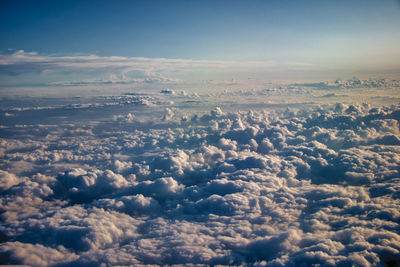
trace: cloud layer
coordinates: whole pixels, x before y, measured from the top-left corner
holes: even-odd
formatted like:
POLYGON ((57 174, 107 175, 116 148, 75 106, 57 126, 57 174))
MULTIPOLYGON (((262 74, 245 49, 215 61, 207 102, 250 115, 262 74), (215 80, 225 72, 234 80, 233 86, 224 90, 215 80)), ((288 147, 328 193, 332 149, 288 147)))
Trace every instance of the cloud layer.
POLYGON ((54 88, 46 92, 57 91, 60 96, 63 92, 59 87, 87 87, 97 89, 102 86, 108 86, 103 90, 108 91, 113 90, 109 86, 123 87, 127 88, 132 85, 137 88, 144 87, 151 90, 156 84, 168 85, 180 85, 184 88, 189 87, 197 89, 204 86, 235 86, 245 82, 249 82, 249 76, 257 75, 260 80, 265 80, 265 73, 282 73, 290 71, 317 70, 316 66, 307 63, 293 62, 253 61, 233 61, 178 59, 158 58, 128 57, 85 55, 71 55, 67 56, 57 55, 42 55, 35 52, 26 52, 21 49, 8 54, 0 54, 0 74, 1 78, 0 89, 5 90, 10 86, 16 88, 29 90, 30 94, 40 95, 37 88, 25 88, 29 87, 47 87, 54 88), (230 77, 228 83, 225 77, 230 77), (15 79, 16 75, 20 79, 15 79))
POLYGON ((218 107, 206 112, 184 113, 175 106, 169 106, 160 113, 154 106, 164 103, 160 99, 165 95, 190 101, 197 98, 167 91, 161 93, 160 97, 133 95, 109 97, 107 101, 87 106, 62 106, 43 109, 9 109, 9 124, 2 126, 0 174, 1 239, 0 250, 2 263, 42 266, 62 266, 166 264, 182 264, 288 266, 320 264, 326 266, 379 266, 387 262, 397 262, 400 256, 399 213, 400 181, 400 107, 396 105, 375 107, 342 103, 295 110, 271 111, 226 111, 218 107), (51 123, 35 122, 20 124, 11 122, 34 111, 53 115, 59 108, 68 113, 69 120, 51 123), (108 119, 92 121, 80 117, 99 106, 102 114, 109 108, 108 119), (147 109, 155 110, 150 116, 147 109))
MULTIPOLYGON (((325 266, 377 266, 398 262, 400 256, 399 213, 400 181, 400 108, 397 95, 398 81, 389 80, 354 80, 331 83, 295 84, 268 87, 258 90, 232 90, 196 93, 164 88, 153 94, 135 93, 87 98, 6 98, 1 100, 0 183, 0 263, 40 266, 137 265, 146 264, 161 265, 184 264, 280 266, 293 266, 319 264, 325 266), (353 104, 353 99, 367 100, 370 104, 353 104)), ((31 60, 40 56, 21 54, 31 60)))

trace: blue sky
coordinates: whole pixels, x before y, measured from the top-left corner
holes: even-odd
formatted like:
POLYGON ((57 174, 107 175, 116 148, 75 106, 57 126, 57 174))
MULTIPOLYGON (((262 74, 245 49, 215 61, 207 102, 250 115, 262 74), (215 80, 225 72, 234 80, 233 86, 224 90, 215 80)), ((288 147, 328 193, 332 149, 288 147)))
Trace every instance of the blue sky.
POLYGON ((157 58, 204 60, 245 61, 265 61, 277 64, 310 64, 334 76, 339 76, 347 71, 383 74, 399 70, 400 54, 400 2, 395 0, 373 1, 369 0, 331 1, 289 1, 285 0, 243 1, 97 1, 2 1, 0 3, 0 32, 1 36, 0 51, 2 55, 12 54, 19 50, 55 57, 85 55, 157 58))

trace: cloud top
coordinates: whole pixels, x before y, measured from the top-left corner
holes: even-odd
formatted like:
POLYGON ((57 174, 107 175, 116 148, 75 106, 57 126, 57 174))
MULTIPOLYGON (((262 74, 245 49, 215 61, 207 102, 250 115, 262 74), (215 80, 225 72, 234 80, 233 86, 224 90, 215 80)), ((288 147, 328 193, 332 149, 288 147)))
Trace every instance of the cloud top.
MULTIPOLYGON (((105 105, 113 111, 108 118, 89 123, 77 120, 72 123, 52 123, 10 124, 3 129, 8 133, 0 144, 2 155, 0 177, 1 236, 3 241, 0 245, 1 258, 8 264, 27 264, 35 266, 141 265, 169 265, 178 264, 291 266, 319 264, 329 266, 378 266, 397 260, 400 254, 398 224, 400 151, 399 106, 350 105, 341 103, 297 110, 267 111, 227 111, 220 107, 201 113, 187 114, 175 106, 161 107, 158 116, 149 117, 148 110, 141 106, 133 114, 131 105, 105 105)), ((25 109, 10 111, 17 117, 24 116, 25 109)), ((167 97, 191 99, 187 96, 167 93, 167 97)), ((91 109, 77 109, 83 114, 91 109)))

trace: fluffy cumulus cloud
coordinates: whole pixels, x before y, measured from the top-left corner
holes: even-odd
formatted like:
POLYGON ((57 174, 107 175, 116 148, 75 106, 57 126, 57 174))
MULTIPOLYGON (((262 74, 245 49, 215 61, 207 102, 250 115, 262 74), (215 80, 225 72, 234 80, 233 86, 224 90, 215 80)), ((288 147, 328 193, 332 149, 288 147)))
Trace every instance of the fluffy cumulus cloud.
MULTIPOLYGON (((181 264, 279 266, 392 266, 400 262, 400 156, 399 105, 372 107, 368 105, 324 105, 300 110, 231 112, 218 107, 207 112, 185 113, 175 107, 164 107, 152 118, 143 107, 119 112, 123 104, 111 106, 106 119, 89 123, 76 117, 70 122, 11 124, 27 112, 23 109, 6 110, 16 115, 9 118, 10 123, 2 127, 0 185, 1 232, 0 259, 2 264, 25 264, 35 266, 166 265, 181 264)), ((165 91, 160 94, 178 98, 183 96, 165 91)), ((91 106, 79 114, 87 113, 95 107, 91 106)), ((22 55, 30 60, 36 56, 22 55)), ((69 113, 78 109, 70 106, 69 113)))

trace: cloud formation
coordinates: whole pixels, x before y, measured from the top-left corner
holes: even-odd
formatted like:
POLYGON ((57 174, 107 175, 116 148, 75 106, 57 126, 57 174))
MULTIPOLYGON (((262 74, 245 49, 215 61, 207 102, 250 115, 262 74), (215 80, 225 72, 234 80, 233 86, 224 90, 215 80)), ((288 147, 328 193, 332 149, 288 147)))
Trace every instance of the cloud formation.
MULTIPOLYGON (((149 264, 158 265, 175 264, 290 266, 319 264, 326 266, 375 266, 398 261, 400 254, 399 213, 400 181, 400 142, 399 119, 400 109, 398 105, 374 107, 368 105, 346 104, 321 105, 300 110, 264 111, 226 111, 218 106, 206 112, 186 113, 171 105, 167 108, 141 105, 103 104, 99 110, 110 108, 107 119, 88 122, 76 119, 72 122, 47 124, 32 121, 28 124, 12 124, 12 120, 28 115, 23 108, 6 111, 15 114, 4 129, 4 137, 0 143, 1 160, 0 183, 1 230, 2 241, 0 248, 2 263, 41 266, 134 265, 149 264), (151 117, 145 107, 154 110, 151 117)), ((162 92, 163 97, 183 98, 187 102, 195 97, 162 92)), ((91 109, 65 106, 59 108, 84 114, 91 109)), ((129 97, 116 97, 106 98, 123 104, 129 97)), ((140 100, 147 99, 156 105, 155 97, 137 96, 140 100)))
POLYGON ((225 86, 229 85, 238 86, 244 81, 249 82, 248 77, 239 77, 239 73, 256 73, 261 74, 288 71, 299 71, 299 69, 316 69, 314 65, 306 63, 263 61, 233 61, 178 59, 158 58, 130 57, 86 55, 71 55, 67 56, 51 55, 42 55, 35 52, 26 52, 21 49, 10 54, 0 54, 0 74, 3 78, 0 86, 30 86, 35 85, 55 87, 66 86, 70 87, 120 85, 150 86, 156 84, 171 85, 182 84, 199 87, 206 86, 225 86), (234 76, 229 82, 225 81, 224 75, 234 76), (30 78, 28 79, 15 79, 16 76, 30 78), (211 76, 215 80, 210 80, 211 76), (238 76, 240 80, 236 80, 238 76))

